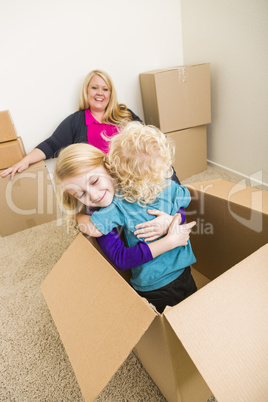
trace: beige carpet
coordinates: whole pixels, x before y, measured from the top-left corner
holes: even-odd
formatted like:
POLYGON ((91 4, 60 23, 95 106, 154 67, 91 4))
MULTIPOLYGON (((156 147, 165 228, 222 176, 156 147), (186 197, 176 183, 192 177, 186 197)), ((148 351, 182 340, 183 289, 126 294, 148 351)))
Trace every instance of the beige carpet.
MULTIPOLYGON (((65 351, 40 290, 40 285, 72 241, 72 236, 67 234, 65 226, 57 226, 55 222, 50 222, 0 239, 0 349, 0 401, 31 402, 43 401, 50 402, 78 402, 83 400, 79 387, 65 351)), ((117 402, 156 401, 165 401, 164 397, 145 371, 135 355, 131 353, 125 362, 97 399, 98 402, 105 401, 117 402)), ((236 182, 237 178, 218 168, 209 167, 207 171, 191 178, 183 183, 222 177, 236 182)), ((211 401, 216 401, 212 396, 211 401)))

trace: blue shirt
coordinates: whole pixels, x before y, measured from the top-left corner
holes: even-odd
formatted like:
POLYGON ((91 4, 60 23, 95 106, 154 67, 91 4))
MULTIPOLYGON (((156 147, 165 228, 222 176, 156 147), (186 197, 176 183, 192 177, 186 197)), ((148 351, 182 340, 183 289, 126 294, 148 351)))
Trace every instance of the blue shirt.
MULTIPOLYGON (((122 198, 115 196, 112 203, 108 207, 102 208, 98 211, 94 212, 91 218, 92 223, 104 234, 108 233, 115 227, 123 225, 127 242, 130 247, 136 245, 139 240, 133 233, 137 224, 146 221, 154 219, 154 216, 147 213, 147 209, 157 209, 165 212, 170 215, 174 215, 181 207, 188 207, 190 200, 190 194, 187 188, 179 185, 172 180, 169 184, 152 204, 141 206, 137 202, 131 203, 122 198)), ((196 262, 191 246, 190 241, 188 241, 188 245, 179 247, 162 254, 151 261, 132 269, 131 285, 138 291, 151 291, 163 287, 177 278, 184 270, 184 268, 196 262)))

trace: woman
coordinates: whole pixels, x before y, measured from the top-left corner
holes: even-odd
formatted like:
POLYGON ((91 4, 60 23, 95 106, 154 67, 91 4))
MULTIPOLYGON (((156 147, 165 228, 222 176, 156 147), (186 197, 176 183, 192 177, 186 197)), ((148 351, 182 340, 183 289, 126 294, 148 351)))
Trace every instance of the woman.
POLYGON ((134 120, 141 121, 136 115, 123 104, 118 104, 116 91, 111 79, 107 73, 101 70, 93 70, 85 78, 80 97, 79 110, 66 118, 57 128, 51 137, 41 143, 20 161, 1 173, 2 178, 10 174, 12 180, 16 172, 21 172, 28 168, 30 164, 46 159, 57 156, 58 152, 63 148, 74 143, 87 142, 107 153, 108 149, 107 141, 104 136, 110 137, 118 133, 119 127, 122 122, 134 120))
MULTIPOLYGON (((22 172, 28 168, 30 164, 57 156, 61 149, 75 143, 88 143, 98 148, 107 154, 108 148, 108 143, 104 136, 111 137, 117 133, 122 123, 128 121, 140 121, 142 120, 123 104, 118 104, 116 91, 110 76, 105 72, 101 70, 93 70, 85 78, 80 96, 79 106, 79 110, 66 118, 62 122, 51 136, 40 144, 20 161, 1 173, 2 178, 10 174, 12 180, 17 172, 22 172)), ((137 228, 137 235, 142 235, 148 240, 154 240, 160 236, 163 217, 161 211, 153 210, 149 212, 157 217, 153 221, 141 223, 137 228)), ((180 183, 174 171, 172 179, 180 183)), ((182 216, 183 222, 186 216, 182 216)), ((183 215, 185 211, 180 211, 183 215)))

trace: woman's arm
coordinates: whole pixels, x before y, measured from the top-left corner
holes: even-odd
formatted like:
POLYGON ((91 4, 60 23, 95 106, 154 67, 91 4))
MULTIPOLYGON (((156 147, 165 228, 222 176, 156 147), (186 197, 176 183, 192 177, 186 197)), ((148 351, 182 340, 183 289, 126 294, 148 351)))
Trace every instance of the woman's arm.
POLYGON ((20 161, 2 172, 0 176, 4 177, 10 174, 12 180, 16 172, 21 172, 27 169, 29 165, 54 156, 63 148, 73 143, 78 142, 87 142, 87 128, 85 124, 84 111, 79 111, 69 116, 62 121, 52 135, 48 138, 42 142, 33 150, 28 154, 20 161))
POLYGON ((40 161, 46 159, 46 155, 40 149, 36 148, 33 150, 22 159, 18 162, 9 168, 3 171, 1 174, 2 177, 5 177, 10 174, 11 175, 11 179, 13 179, 16 172, 20 173, 28 168, 30 164, 32 164, 40 161))

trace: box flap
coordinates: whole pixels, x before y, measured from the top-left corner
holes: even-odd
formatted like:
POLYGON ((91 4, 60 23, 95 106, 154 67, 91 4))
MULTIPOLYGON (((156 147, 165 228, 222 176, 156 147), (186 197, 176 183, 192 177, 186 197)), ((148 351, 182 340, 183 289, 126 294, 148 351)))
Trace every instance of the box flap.
POLYGON ((264 213, 264 214, 268 214, 268 191, 264 191, 257 188, 250 187, 239 183, 235 183, 227 181, 220 179, 212 180, 188 184, 187 187, 190 188, 195 189, 201 192, 214 196, 214 195, 228 201, 230 203, 241 205, 247 208, 264 213))
POLYGON ((41 287, 43 293, 68 355, 85 399, 91 401, 95 399, 127 357, 157 314, 149 307, 148 303, 135 292, 84 236, 80 234, 74 241, 47 277, 41 287))
POLYGON ((268 244, 267 244, 194 294, 176 306, 164 313, 165 316, 213 393, 216 399, 222 402, 239 401, 259 401, 267 399, 268 391, 267 375, 268 369, 267 353, 268 349, 268 316, 267 312, 268 300, 268 244))
POLYGON ((16 132, 12 121, 10 115, 8 111, 7 110, 5 111, 0 111, 0 142, 3 142, 13 140, 17 138, 16 132))
POLYGON ((171 67, 158 69, 147 71, 139 74, 142 75, 148 74, 152 75, 152 74, 154 75, 168 72, 174 70, 179 70, 193 68, 198 68, 199 66, 206 65, 210 65, 210 63, 202 63, 198 64, 188 65, 183 65, 171 67))

